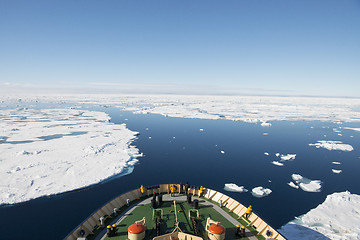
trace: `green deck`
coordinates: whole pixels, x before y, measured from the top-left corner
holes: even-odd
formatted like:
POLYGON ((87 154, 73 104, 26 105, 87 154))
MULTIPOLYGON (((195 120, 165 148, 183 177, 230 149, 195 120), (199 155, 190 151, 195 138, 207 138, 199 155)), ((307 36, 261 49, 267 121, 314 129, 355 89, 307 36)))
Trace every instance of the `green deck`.
MULTIPOLYGON (((128 226, 140 220, 144 217, 146 218, 147 230, 145 239, 151 239, 156 236, 155 225, 153 219, 153 210, 150 206, 150 204, 138 204, 138 206, 119 223, 117 235, 112 237, 106 237, 107 240, 127 240, 127 232, 128 226)), ((204 239, 208 239, 206 234, 205 227, 207 218, 210 217, 212 220, 220 222, 226 229, 226 239, 249 239, 247 238, 240 238, 235 236, 235 229, 237 228, 222 215, 214 209, 211 204, 203 199, 199 199, 199 225, 198 223, 199 236, 204 239)), ((181 201, 176 201, 177 217, 179 222, 179 226, 184 233, 194 234, 189 216, 189 210, 193 208, 187 202, 181 201)), ((174 228, 175 218, 173 201, 164 201, 158 209, 162 209, 163 213, 163 220, 161 226, 161 235, 172 232, 174 228)), ((113 215, 106 222, 108 225, 116 219, 113 215)), ((99 238, 91 234, 87 239, 97 239, 99 238)), ((99 234, 104 229, 99 227, 95 235, 99 234)), ((122 213, 126 211, 128 207, 120 209, 122 213)), ((255 236, 259 239, 265 239, 261 236, 255 236)))

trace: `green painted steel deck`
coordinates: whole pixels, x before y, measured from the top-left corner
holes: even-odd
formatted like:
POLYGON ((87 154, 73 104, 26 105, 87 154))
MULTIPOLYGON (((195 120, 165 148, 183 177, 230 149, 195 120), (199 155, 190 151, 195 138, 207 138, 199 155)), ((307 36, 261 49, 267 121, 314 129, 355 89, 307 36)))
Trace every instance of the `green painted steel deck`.
MULTIPOLYGON (((94 236, 89 234, 88 239, 100 239, 103 237, 107 240, 124 240, 128 239, 128 227, 136 221, 138 221, 145 217, 147 227, 145 239, 151 239, 156 237, 155 223, 153 217, 153 210, 150 203, 148 203, 152 197, 148 198, 144 198, 134 203, 128 207, 126 206, 121 209, 121 213, 116 216, 112 215, 107 219, 106 224, 110 224, 117 223, 118 230, 116 236, 110 237, 106 236, 104 228, 99 227, 94 236), (128 211, 132 209, 130 213, 128 211)), ((160 230, 160 235, 170 233, 174 230, 175 218, 174 205, 173 200, 176 200, 176 213, 180 229, 184 232, 194 235, 194 231, 189 216, 189 210, 194 209, 192 204, 188 204, 184 199, 185 196, 172 197, 168 196, 166 202, 165 200, 155 209, 162 209, 163 213, 160 230)), ((235 236, 236 224, 233 222, 239 221, 228 214, 220 213, 214 204, 204 199, 198 199, 199 203, 199 210, 198 229, 199 233, 198 236, 208 240, 207 233, 205 230, 207 217, 209 217, 213 220, 218 222, 226 228, 226 239, 265 239, 261 236, 255 236, 247 230, 247 234, 249 237, 242 238, 235 236)))

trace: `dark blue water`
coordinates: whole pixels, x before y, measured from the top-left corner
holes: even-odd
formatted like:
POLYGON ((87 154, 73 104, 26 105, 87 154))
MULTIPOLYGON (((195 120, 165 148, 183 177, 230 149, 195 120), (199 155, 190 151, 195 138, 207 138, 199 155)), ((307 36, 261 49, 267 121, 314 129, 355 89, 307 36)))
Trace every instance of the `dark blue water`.
MULTIPOLYGON (((145 154, 132 173, 88 188, 63 194, 33 200, 16 205, 0 207, 0 223, 1 239, 21 239, 29 234, 38 239, 60 239, 64 237, 90 214, 103 204, 120 194, 138 187, 142 184, 147 185, 174 182, 189 182, 193 185, 202 185, 225 193, 245 205, 252 205, 255 212, 271 225, 276 228, 322 203, 329 193, 348 190, 353 193, 360 194, 358 169, 360 169, 359 133, 349 130, 342 130, 343 136, 339 136, 331 129, 343 126, 332 123, 314 122, 273 122, 271 128, 264 128, 259 125, 225 120, 208 120, 169 118, 158 115, 138 115, 112 108, 89 107, 94 110, 104 111, 110 114, 114 123, 126 123, 131 130, 141 132, 134 144, 145 154), (289 187, 286 183, 290 181, 292 173, 297 173, 311 179, 321 179, 324 183, 321 193, 311 193, 289 187), (249 193, 233 193, 222 190, 225 183, 235 183, 239 186, 243 185, 250 190, 255 186, 269 187, 273 192, 265 198, 255 198, 249 193), (331 151, 308 146, 309 143, 315 143, 319 140, 340 140, 353 146, 355 150, 351 152, 331 151), (296 160, 285 163, 284 168, 271 164, 277 153, 297 153, 296 160), (344 170, 341 174, 333 174, 331 168, 344 170), (331 161, 339 161, 343 164, 335 167, 331 161), (263 152, 269 152, 271 156, 265 156, 263 152), (17 231, 20 223, 22 231, 17 231), (270 135, 264 136, 264 131, 270 135), (221 154, 222 149, 226 154, 221 154)), ((352 123, 345 126, 359 127, 359 124, 352 123)))

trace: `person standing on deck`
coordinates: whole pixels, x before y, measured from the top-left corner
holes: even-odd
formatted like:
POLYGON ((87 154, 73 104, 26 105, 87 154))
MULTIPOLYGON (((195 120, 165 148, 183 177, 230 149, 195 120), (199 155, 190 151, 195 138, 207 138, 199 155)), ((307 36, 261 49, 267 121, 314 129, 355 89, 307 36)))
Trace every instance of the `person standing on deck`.
POLYGON ((145 192, 145 189, 143 185, 141 185, 140 190, 142 198, 143 197, 145 192))
POLYGON ((245 218, 248 219, 248 218, 252 212, 252 206, 250 205, 247 209, 245 213, 245 218))
POLYGON ((200 188, 200 195, 198 196, 202 197, 204 192, 204 187, 202 185, 200 188))
POLYGON ((171 195, 173 198, 175 191, 175 186, 173 185, 170 186, 171 195))
POLYGON ((190 188, 190 184, 187 182, 185 186, 185 190, 186 196, 188 193, 188 189, 190 188))

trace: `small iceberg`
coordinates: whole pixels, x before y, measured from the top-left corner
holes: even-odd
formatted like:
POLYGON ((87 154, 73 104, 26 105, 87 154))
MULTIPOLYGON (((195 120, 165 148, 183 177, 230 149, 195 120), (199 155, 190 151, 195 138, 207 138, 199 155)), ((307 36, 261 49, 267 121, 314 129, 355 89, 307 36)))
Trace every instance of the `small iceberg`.
POLYGON ((269 195, 272 191, 271 189, 262 187, 263 186, 258 186, 260 187, 256 187, 252 189, 252 192, 251 192, 254 197, 261 198, 269 195))
POLYGON ((340 170, 332 169, 332 172, 336 174, 338 174, 342 172, 342 170, 340 170))
POLYGON ((332 162, 332 164, 338 165, 342 164, 339 162, 332 162))
POLYGON ((233 192, 237 192, 241 193, 243 192, 247 192, 248 190, 243 187, 245 186, 239 186, 233 183, 227 183, 226 185, 225 183, 224 190, 233 192))
POLYGON ((263 154, 269 156, 269 154, 270 153, 266 152, 263 154))
POLYGON ((225 154, 225 151, 222 150, 221 153, 224 154, 225 154))

